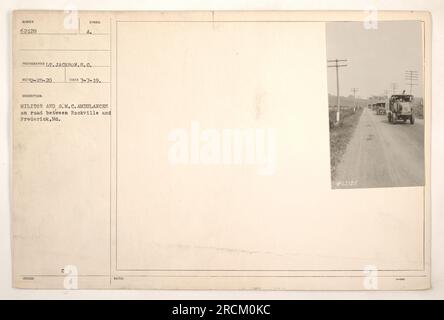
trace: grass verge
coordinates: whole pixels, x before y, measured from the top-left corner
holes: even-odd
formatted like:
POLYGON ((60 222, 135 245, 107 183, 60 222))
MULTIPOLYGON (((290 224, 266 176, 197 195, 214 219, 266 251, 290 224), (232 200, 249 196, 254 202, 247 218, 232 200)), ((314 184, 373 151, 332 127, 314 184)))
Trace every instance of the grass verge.
POLYGON ((333 181, 335 177, 337 167, 340 162, 343 155, 357 125, 360 117, 363 111, 363 108, 359 108, 354 112, 352 108, 341 109, 341 118, 339 123, 332 125, 336 118, 336 110, 329 110, 330 128, 330 157, 331 179, 333 181))

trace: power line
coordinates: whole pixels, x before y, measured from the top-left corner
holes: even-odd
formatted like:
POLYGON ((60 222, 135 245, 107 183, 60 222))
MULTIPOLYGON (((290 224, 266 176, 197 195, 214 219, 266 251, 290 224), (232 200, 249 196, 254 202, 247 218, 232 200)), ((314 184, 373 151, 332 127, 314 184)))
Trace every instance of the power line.
POLYGON ((412 87, 415 85, 417 85, 418 77, 418 71, 412 70, 406 70, 405 73, 405 80, 409 82, 405 83, 410 86, 410 94, 412 94, 412 87))
POLYGON ((330 68, 335 68, 336 70, 336 74, 337 94, 337 112, 336 121, 339 122, 340 118, 340 99, 339 80, 339 68, 348 66, 347 65, 342 63, 347 62, 347 59, 335 59, 333 60, 327 60, 328 64, 327 67, 330 68))

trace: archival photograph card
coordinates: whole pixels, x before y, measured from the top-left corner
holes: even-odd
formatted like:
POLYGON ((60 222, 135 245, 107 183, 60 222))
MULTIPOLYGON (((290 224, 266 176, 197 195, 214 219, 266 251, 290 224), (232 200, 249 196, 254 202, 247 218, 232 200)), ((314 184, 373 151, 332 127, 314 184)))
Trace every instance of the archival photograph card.
POLYGON ((191 12, 17 11, 13 12, 13 159, 12 172, 13 284, 15 288, 54 289, 212 289, 235 290, 415 290, 430 288, 430 71, 431 20, 427 12, 269 12, 201 11, 191 12))

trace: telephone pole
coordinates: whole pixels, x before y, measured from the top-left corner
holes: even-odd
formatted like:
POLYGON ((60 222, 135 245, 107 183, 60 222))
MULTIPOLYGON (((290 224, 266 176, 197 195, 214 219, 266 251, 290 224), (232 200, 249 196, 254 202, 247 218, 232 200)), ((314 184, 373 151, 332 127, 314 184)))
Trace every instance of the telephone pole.
POLYGON ((336 70, 336 74, 337 94, 337 112, 336 121, 339 122, 340 118, 340 100, 339 81, 339 68, 344 67, 348 66, 347 65, 342 63, 348 62, 347 61, 347 59, 336 59, 332 60, 327 60, 328 64, 327 68, 335 68, 336 70))
POLYGON ((357 88, 351 88, 352 93, 353 91, 354 103, 354 108, 356 108, 356 92, 360 90, 357 88))
POLYGON ((405 80, 408 81, 407 85, 409 85, 410 89, 410 94, 412 94, 412 87, 415 85, 417 85, 418 77, 418 72, 413 70, 408 70, 406 71, 405 72, 405 80))

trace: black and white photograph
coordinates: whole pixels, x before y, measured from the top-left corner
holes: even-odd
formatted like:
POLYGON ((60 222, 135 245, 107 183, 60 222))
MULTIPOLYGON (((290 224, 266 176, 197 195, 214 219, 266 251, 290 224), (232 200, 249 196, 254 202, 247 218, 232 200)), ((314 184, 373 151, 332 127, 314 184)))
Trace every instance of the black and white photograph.
POLYGON ((328 78, 328 103, 330 138, 330 153, 331 181, 333 189, 407 187, 424 186, 424 92, 423 27, 421 21, 381 21, 374 25, 363 22, 331 22, 326 24, 327 70, 328 78))

